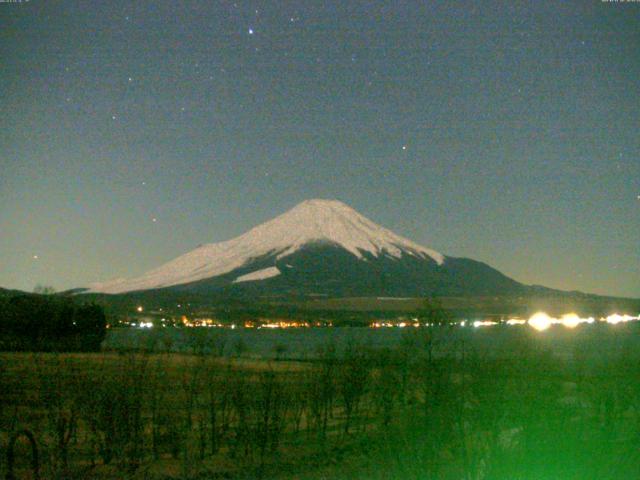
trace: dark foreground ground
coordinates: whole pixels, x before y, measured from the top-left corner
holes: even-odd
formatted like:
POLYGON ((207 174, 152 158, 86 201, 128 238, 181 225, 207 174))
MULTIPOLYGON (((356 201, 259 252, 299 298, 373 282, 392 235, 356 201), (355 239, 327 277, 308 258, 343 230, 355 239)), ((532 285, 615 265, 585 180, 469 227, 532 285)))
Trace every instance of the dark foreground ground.
POLYGON ((251 360, 239 348, 236 355, 217 357, 215 348, 191 350, 196 353, 112 352, 93 354, 0 354, 0 475, 31 479, 36 465, 41 478, 149 479, 284 478, 438 479, 640 479, 640 351, 636 348, 638 328, 632 324, 585 331, 548 331, 545 338, 524 329, 493 332, 497 345, 509 346, 492 355, 447 330, 410 329, 392 345, 371 347, 352 338, 337 348, 332 340, 315 347, 315 354, 304 361, 251 360), (28 437, 33 439, 39 456, 34 466, 28 437))

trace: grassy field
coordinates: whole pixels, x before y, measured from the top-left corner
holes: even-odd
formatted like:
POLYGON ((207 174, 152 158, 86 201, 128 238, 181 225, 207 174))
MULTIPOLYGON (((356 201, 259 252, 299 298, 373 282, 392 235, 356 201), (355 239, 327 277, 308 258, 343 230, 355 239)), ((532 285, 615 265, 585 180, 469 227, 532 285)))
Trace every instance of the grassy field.
POLYGON ((7 478, 35 478, 28 435, 37 445, 39 478, 151 479, 260 478, 317 480, 322 478, 403 479, 605 479, 638 478, 640 474, 640 365, 637 354, 623 351, 605 360, 587 350, 576 352, 570 359, 556 355, 524 336, 514 348, 518 354, 503 358, 474 355, 463 343, 447 344, 451 355, 432 355, 447 333, 419 329, 410 331, 396 349, 372 349, 354 343, 338 353, 330 343, 321 348, 312 362, 293 362, 220 358, 209 355, 161 353, 32 354, 0 353, 0 474, 7 478), (10 444, 16 444, 10 461, 10 444))

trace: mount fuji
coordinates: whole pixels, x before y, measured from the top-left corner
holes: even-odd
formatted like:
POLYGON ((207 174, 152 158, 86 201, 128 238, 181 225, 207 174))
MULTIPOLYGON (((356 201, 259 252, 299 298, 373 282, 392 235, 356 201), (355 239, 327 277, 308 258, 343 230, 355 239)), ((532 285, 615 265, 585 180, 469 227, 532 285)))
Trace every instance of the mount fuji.
POLYGON ((212 294, 283 295, 360 296, 413 296, 438 295, 465 296, 511 294, 521 292, 528 288, 487 265, 471 259, 450 257, 406 239, 376 224, 345 204, 335 200, 312 199, 302 202, 287 212, 250 230, 237 238, 218 243, 206 244, 138 277, 91 284, 85 293, 117 294, 153 290, 212 294))

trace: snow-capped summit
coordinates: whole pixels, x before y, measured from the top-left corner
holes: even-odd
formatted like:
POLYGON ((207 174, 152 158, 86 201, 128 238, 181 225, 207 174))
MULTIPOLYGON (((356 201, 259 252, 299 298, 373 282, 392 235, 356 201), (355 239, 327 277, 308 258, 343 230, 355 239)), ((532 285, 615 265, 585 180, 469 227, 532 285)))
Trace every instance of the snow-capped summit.
POLYGON ((412 242, 374 223, 347 205, 337 200, 312 199, 302 202, 287 212, 266 223, 254 228, 235 240, 251 243, 258 250, 268 248, 278 251, 278 259, 298 250, 306 244, 314 242, 329 242, 345 249, 361 259, 363 252, 368 252, 375 256, 386 253, 394 257, 400 257, 403 251, 411 255, 428 256, 440 264, 445 260, 443 255, 412 242))
POLYGON ((230 283, 237 283, 262 280, 275 277, 280 274, 277 264, 282 260, 308 247, 322 245, 348 252, 357 260, 362 261, 384 257, 395 259, 409 257, 442 266, 446 259, 442 254, 417 244, 376 224, 342 202, 334 200, 312 199, 303 202, 281 215, 250 230, 241 236, 220 243, 206 244, 136 278, 92 284, 89 292, 114 293, 161 288, 192 283, 228 274, 240 269, 237 276, 229 279, 230 283), (250 268, 252 264, 256 265, 255 269, 250 268))

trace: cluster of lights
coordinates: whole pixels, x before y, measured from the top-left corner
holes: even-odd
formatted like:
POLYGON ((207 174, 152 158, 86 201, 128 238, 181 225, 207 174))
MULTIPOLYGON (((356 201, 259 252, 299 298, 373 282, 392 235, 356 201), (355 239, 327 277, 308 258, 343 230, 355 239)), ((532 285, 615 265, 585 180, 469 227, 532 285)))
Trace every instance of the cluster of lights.
POLYGON ((418 327, 421 325, 417 322, 410 323, 406 322, 398 322, 400 323, 378 321, 376 322, 372 322, 370 325, 371 328, 391 328, 395 327, 400 328, 404 328, 409 326, 418 327))
POLYGON ((197 318, 190 321, 186 316, 182 316, 181 321, 183 326, 192 328, 193 327, 199 327, 218 328, 226 326, 214 319, 208 318, 197 318))
POLYGON ((331 327, 334 325, 330 322, 325 322, 317 321, 312 323, 307 321, 293 321, 282 320, 273 322, 262 323, 256 327, 259 329, 264 328, 272 329, 285 328, 299 328, 322 327, 331 327))
POLYGON ((497 322, 493 321, 485 320, 487 321, 478 320, 473 322, 473 326, 476 328, 484 326, 490 326, 497 325, 497 322))
POLYGON ((298 328, 323 327, 333 327, 333 322, 319 321, 311 322, 307 321, 289 320, 284 319, 282 320, 270 320, 262 318, 255 322, 245 322, 245 328, 251 328, 264 329, 262 328, 273 329, 298 328))
POLYGON ((259 326, 258 329, 263 328, 275 329, 280 328, 307 328, 311 325, 307 322, 298 322, 294 321, 290 322, 284 321, 279 321, 277 322, 266 323, 259 326))
MULTIPOLYGON (((531 316, 528 320, 517 318, 510 318, 505 321, 485 320, 479 320, 471 321, 463 320, 455 324, 464 328, 468 324, 476 328, 505 324, 510 326, 527 324, 536 330, 543 331, 554 325, 561 325, 567 328, 572 329, 583 323, 591 324, 597 321, 592 317, 583 318, 574 313, 566 314, 558 318, 552 317, 543 312, 539 312, 531 316)), ((368 325, 372 328, 394 328, 430 326, 432 325, 429 323, 422 324, 416 321, 410 322, 403 322, 377 321, 368 325)), ((640 320, 640 315, 637 316, 614 314, 600 318, 599 321, 615 325, 620 323, 640 320)))
MULTIPOLYGON (((574 313, 565 314, 558 318, 552 317, 544 312, 537 312, 527 320, 518 318, 510 318, 505 321, 483 320, 470 321, 469 324, 476 328, 488 326, 493 326, 503 323, 507 325, 522 325, 527 324, 536 330, 543 331, 554 325, 561 325, 567 328, 572 329, 583 323, 591 324, 597 321, 592 317, 583 318, 574 313)), ((333 326, 331 322, 315 322, 279 320, 265 322, 262 318, 260 322, 244 321, 244 328, 260 328, 274 329, 293 328, 328 327, 333 326)), ((236 324, 226 325, 210 318, 199 318, 190 320, 185 316, 181 316, 181 324, 186 327, 213 327, 222 328, 226 327, 236 329, 236 324)), ((410 321, 395 322, 387 321, 376 321, 369 324, 370 328, 397 328, 431 326, 430 322, 422 324, 415 318, 410 321)), ((614 325, 627 322, 640 320, 640 315, 636 316, 615 313, 599 319, 599 321, 614 325)), ((154 323, 141 321, 137 324, 127 322, 123 324, 141 328, 152 328, 154 323)), ((467 326, 467 320, 462 320, 456 324, 463 327, 467 326)), ((137 306, 136 311, 140 313, 144 310, 142 306, 137 306)), ((162 323, 164 327, 166 319, 162 318, 162 323)))
POLYGON ((640 320, 640 315, 633 317, 635 316, 626 315, 612 314, 604 319, 607 323, 614 324, 614 325, 623 322, 627 322, 631 321, 640 320))
MULTIPOLYGON (((154 326, 152 322, 146 322, 142 321, 138 323, 136 322, 125 322, 127 321, 121 323, 124 325, 131 326, 131 327, 146 328, 153 328, 153 326, 154 326)), ((108 325, 107 328, 111 328, 108 325)))
MULTIPOLYGON (((597 321, 592 317, 580 317, 574 313, 565 314, 559 318, 552 317, 544 312, 537 312, 527 320, 514 318, 506 321, 506 325, 522 325, 527 324, 536 330, 541 331, 546 330, 553 325, 561 325, 567 328, 572 329, 583 323, 591 324, 597 321)), ((615 325, 619 323, 640 320, 640 316, 623 315, 617 314, 613 314, 606 317, 600 318, 599 321, 615 325)), ((499 322, 491 321, 478 321, 473 322, 474 327, 497 325, 499 322)))

